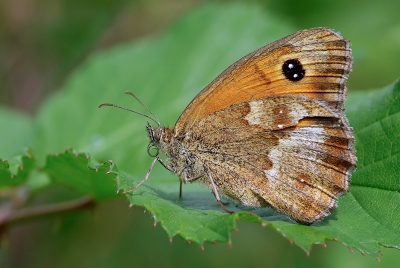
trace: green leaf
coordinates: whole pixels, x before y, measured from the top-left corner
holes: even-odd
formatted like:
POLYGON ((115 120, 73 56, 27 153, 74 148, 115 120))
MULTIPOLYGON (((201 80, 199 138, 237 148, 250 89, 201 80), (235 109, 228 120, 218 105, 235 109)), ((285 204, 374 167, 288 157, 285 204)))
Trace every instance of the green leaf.
POLYGON ((386 247, 400 247, 400 175, 400 81, 386 88, 373 93, 350 106, 348 110, 349 119, 355 131, 356 145, 357 155, 359 159, 357 171, 352 177, 351 192, 357 202, 368 217, 368 221, 373 222, 371 226, 376 226, 378 230, 374 230, 381 236, 383 231, 388 240, 374 239, 386 247))
POLYGON ((100 165, 97 163, 86 154, 74 152, 71 148, 63 153, 54 155, 48 155, 44 171, 48 173, 52 179, 59 183, 62 183, 69 186, 82 193, 82 195, 89 195, 98 200, 116 196, 116 192, 115 188, 116 184, 114 180, 108 175, 113 168, 113 162, 108 161, 100 165))
MULTIPOLYGON (((131 204, 142 206, 152 213, 156 224, 159 222, 166 231, 171 239, 176 235, 180 235, 184 239, 188 241, 200 244, 204 242, 226 242, 230 241, 230 232, 235 229, 239 214, 230 215, 219 211, 219 206, 211 194, 189 192, 185 192, 184 198, 180 199, 176 193, 167 193, 153 188, 146 185, 144 185, 131 194, 127 194, 131 204)), ((120 172, 116 169, 110 171, 116 175, 119 188, 123 190, 130 190, 132 186, 138 184, 131 177, 120 172)))
POLYGON ((35 158, 31 155, 31 150, 27 150, 27 151, 24 155, 20 155, 16 156, 9 160, 4 160, 0 158, 0 187, 7 187, 16 186, 21 184, 27 181, 29 175, 35 166, 35 158))

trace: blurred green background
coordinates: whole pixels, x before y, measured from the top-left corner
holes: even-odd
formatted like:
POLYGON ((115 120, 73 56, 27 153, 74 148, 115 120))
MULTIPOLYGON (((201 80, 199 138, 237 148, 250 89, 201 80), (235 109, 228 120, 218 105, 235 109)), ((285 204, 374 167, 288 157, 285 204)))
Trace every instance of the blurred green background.
MULTIPOLYGON (((373 257, 364 257, 357 252, 351 253, 346 247, 334 242, 327 242, 327 247, 314 245, 310 257, 275 231, 252 224, 238 222, 238 232, 232 234, 232 248, 225 244, 205 244, 205 252, 197 245, 189 245, 177 236, 171 242, 160 226, 153 227, 153 220, 150 214, 139 208, 128 209, 126 200, 122 198, 99 204, 93 211, 85 211, 41 219, 17 225, 9 229, 0 249, 0 267, 116 267, 143 266, 184 267, 191 266, 276 267, 393 267, 400 262, 400 254, 397 250, 383 249, 380 265, 373 257)), ((53 0, 3 0, 0 5, 0 103, 33 115, 47 96, 61 88, 72 72, 83 63, 88 56, 118 45, 159 35, 187 13, 201 5, 207 5, 209 1, 169 1, 153 0, 147 1, 105 0, 101 1, 53 0)), ((399 76, 400 42, 399 1, 313 1, 303 2, 287 1, 247 1, 287 21, 299 29, 326 26, 341 32, 343 36, 351 41, 355 61, 348 85, 349 90, 362 90, 382 87, 393 82, 399 76)), ((221 1, 228 5, 232 1, 221 1)))

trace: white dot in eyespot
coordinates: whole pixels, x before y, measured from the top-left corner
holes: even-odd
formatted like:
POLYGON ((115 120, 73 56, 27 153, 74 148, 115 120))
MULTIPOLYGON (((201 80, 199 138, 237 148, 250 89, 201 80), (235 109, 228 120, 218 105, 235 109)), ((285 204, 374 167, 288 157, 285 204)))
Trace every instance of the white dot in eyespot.
POLYGON ((297 78, 298 76, 298 74, 294 74, 293 77, 293 78, 297 78))
POLYGON ((281 115, 283 111, 281 110, 279 112, 281 115))
POLYGON ((304 183, 305 182, 304 179, 301 179, 300 182, 304 183))
POLYGON ((294 65, 290 63, 288 66, 289 69, 293 69, 294 67, 294 65))
POLYGON ((283 127, 283 125, 279 124, 278 127, 280 129, 284 128, 283 127))

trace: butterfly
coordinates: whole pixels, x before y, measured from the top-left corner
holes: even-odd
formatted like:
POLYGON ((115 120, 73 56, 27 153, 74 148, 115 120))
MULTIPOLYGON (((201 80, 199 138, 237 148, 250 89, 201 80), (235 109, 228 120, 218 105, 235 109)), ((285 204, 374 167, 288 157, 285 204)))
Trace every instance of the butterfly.
MULTIPOLYGON (((221 200, 221 195, 250 207, 260 207, 271 206, 298 223, 309 224, 324 218, 337 206, 338 198, 349 190, 350 176, 356 165, 353 131, 344 113, 344 103, 347 93, 345 83, 352 66, 350 43, 338 33, 328 28, 314 28, 297 32, 265 46, 245 56, 230 66, 198 94, 181 114, 174 127, 163 127, 154 115, 134 94, 127 92, 133 96, 151 113, 153 117, 136 112, 149 118, 157 124, 147 123, 147 133, 150 140, 148 152, 154 159, 143 181, 127 192, 132 192, 146 181, 155 163, 159 162, 167 169, 179 176, 180 183, 198 182, 209 188, 224 211, 232 213, 221 200), (165 160, 159 156, 160 151, 165 156, 165 160)), ((114 106, 127 109, 113 104, 106 103, 99 106, 114 106)))

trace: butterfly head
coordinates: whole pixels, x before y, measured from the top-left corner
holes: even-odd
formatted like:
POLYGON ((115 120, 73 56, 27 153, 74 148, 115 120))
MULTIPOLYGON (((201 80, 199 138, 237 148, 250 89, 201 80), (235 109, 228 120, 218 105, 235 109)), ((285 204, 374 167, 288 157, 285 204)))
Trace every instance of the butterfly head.
POLYGON ((171 127, 167 127, 157 126, 157 128, 154 128, 152 124, 149 122, 147 122, 146 130, 149 138, 148 153, 151 157, 155 157, 158 156, 160 150, 165 153, 167 153, 166 152, 170 146, 172 137, 172 133, 173 129, 171 127))

